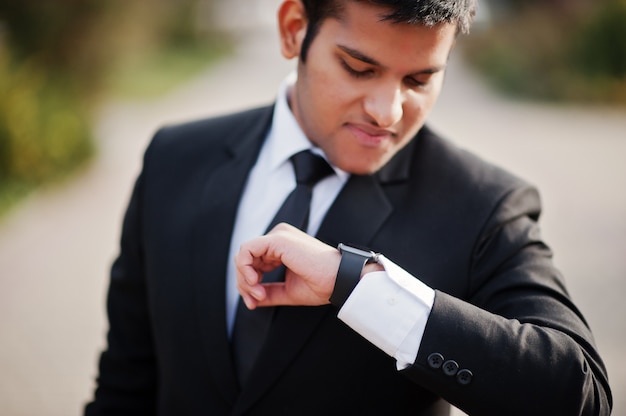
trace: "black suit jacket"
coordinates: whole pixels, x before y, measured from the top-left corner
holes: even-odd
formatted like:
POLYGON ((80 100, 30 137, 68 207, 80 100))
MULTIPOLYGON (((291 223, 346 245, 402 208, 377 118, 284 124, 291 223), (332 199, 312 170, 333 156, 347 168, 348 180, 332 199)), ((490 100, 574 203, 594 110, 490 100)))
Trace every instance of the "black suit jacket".
POLYGON ((118 414, 199 415, 442 415, 450 411, 446 400, 474 415, 538 415, 609 414, 611 401, 606 372, 584 319, 569 298, 560 275, 552 264, 550 251, 540 239, 537 223, 541 205, 535 188, 442 139, 425 128, 376 175, 351 177, 324 219, 317 237, 333 246, 344 241, 367 246, 384 254, 437 291, 434 306, 414 365, 398 373, 393 360, 338 320, 336 307, 279 307, 267 342, 246 386, 237 385, 226 329, 225 306, 225 278, 231 234, 241 192, 271 122, 272 108, 268 107, 162 129, 151 142, 124 221, 120 256, 112 267, 108 306, 110 325, 107 350, 102 354, 95 401, 87 406, 86 415, 118 414), (446 363, 439 368, 433 357, 443 358, 446 363))

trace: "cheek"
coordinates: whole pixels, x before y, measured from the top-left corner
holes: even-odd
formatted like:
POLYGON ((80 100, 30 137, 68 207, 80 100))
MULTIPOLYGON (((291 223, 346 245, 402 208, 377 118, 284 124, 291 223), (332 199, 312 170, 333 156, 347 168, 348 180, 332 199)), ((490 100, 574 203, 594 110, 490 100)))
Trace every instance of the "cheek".
POLYGON ((414 97, 405 105, 404 114, 404 122, 407 129, 412 130, 412 127, 416 124, 421 124, 420 122, 425 116, 424 111, 428 104, 428 103, 425 97, 414 97))
POLYGON ((336 117, 339 116, 339 109, 343 107, 350 99, 351 90, 342 83, 338 82, 337 78, 331 77, 327 77, 324 83, 320 85, 319 93, 322 98, 322 105, 324 105, 323 112, 330 113, 336 117))
POLYGON ((429 112, 436 102, 442 89, 444 77, 442 73, 438 78, 437 81, 433 83, 432 89, 424 98, 422 104, 423 111, 429 112))
POLYGON ((409 99, 405 108, 405 121, 410 125, 414 123, 418 123, 420 128, 425 119, 436 102, 441 88, 441 85, 434 85, 432 90, 424 94, 417 94, 409 99))
POLYGON ((336 118, 346 111, 348 106, 357 99, 359 93, 357 86, 345 79, 346 75, 341 72, 342 70, 335 68, 325 67, 316 71, 310 79, 312 88, 321 111, 336 118))
POLYGON ((355 111, 352 110, 350 94, 350 90, 341 89, 340 85, 332 84, 327 84, 318 88, 315 99, 315 116, 317 123, 316 129, 324 136, 329 135, 333 136, 339 132, 344 124, 348 121, 355 118, 354 115, 355 111))

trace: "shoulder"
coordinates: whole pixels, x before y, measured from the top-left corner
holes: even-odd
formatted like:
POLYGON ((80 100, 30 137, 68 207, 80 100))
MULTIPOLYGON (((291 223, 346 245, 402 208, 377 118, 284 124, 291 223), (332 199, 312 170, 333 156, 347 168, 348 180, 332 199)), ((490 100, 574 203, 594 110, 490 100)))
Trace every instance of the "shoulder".
POLYGON ((270 124, 274 106, 264 106, 235 113, 197 120, 179 124, 165 126, 158 130, 151 142, 149 149, 164 149, 168 151, 189 149, 196 151, 205 148, 212 148, 226 144, 232 144, 250 135, 266 131, 270 124))
POLYGON ((490 195, 506 193, 518 188, 533 187, 527 181, 499 166, 486 160, 443 137, 425 126, 419 134, 417 138, 413 164, 418 174, 429 178, 434 184, 445 192, 458 192, 485 195, 490 195))
POLYGON ((493 220, 497 222, 521 215, 527 215, 535 219, 539 218, 542 209, 539 191, 534 185, 505 169, 488 161, 444 138, 425 127, 418 135, 413 153, 412 166, 412 184, 415 194, 431 202, 431 206, 438 207, 436 214, 442 214, 449 218, 472 218, 476 225, 493 220))
POLYGON ((211 166, 215 166, 231 158, 241 149, 249 146, 255 148, 259 147, 266 135, 271 123, 273 111, 273 106, 266 106, 236 113, 171 125, 159 129, 152 139, 144 154, 142 171, 144 177, 155 177, 189 175, 211 166))

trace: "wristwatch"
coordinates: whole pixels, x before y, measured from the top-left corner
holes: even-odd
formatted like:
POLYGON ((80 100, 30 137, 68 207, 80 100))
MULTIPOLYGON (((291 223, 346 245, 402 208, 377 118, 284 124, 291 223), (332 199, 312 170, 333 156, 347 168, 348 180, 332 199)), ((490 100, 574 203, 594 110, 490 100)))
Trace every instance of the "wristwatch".
POLYGON ((340 242, 338 249, 342 255, 337 275, 333 292, 329 300, 334 305, 341 308, 360 280, 362 270, 366 263, 377 263, 379 254, 374 252, 361 249, 341 243, 340 242))

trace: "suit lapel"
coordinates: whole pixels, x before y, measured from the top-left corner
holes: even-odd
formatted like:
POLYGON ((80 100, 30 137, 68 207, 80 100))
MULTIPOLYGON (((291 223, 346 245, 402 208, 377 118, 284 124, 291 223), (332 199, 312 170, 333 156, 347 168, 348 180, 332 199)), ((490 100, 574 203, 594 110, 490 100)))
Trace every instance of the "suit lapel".
POLYGON ((195 234, 193 263, 196 306, 200 328, 201 338, 208 356, 211 376, 217 388, 228 402, 233 403, 236 399, 239 389, 232 362, 226 324, 226 306, 225 302, 226 286, 226 272, 231 235, 241 193, 249 172, 256 159, 271 116, 271 111, 267 111, 261 122, 257 121, 253 129, 247 131, 244 139, 233 137, 225 140, 225 156, 220 166, 207 166, 205 186, 202 192, 202 201, 199 208, 197 226, 195 234))
POLYGON ((393 209, 381 185, 375 176, 352 176, 346 184, 336 201, 328 212, 318 232, 317 238, 335 247, 341 242, 367 246, 387 218, 391 213, 393 209))
POLYGON ((340 243, 350 243, 368 247, 377 233, 394 209, 393 204, 385 190, 388 185, 394 185, 408 182, 410 173, 411 163, 416 140, 414 139, 386 165, 374 175, 366 176, 351 176, 334 203, 327 213, 316 237, 328 244, 335 247, 340 243))

